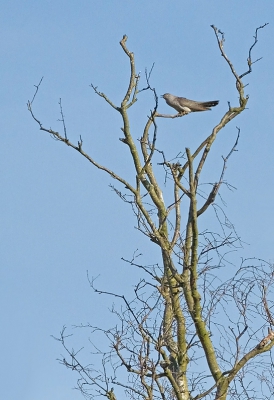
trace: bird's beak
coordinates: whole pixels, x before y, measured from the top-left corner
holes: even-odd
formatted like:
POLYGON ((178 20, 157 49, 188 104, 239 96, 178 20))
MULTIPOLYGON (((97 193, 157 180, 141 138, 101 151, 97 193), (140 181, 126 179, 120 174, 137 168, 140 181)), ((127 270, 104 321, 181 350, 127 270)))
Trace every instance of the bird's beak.
POLYGON ((165 97, 163 96, 165 95, 160 95, 161 98, 165 97))

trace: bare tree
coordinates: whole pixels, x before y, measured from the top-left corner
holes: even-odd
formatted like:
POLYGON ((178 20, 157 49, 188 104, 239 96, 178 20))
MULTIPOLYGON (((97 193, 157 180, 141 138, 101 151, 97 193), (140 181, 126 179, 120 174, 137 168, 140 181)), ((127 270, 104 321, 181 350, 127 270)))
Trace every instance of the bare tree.
POLYGON ((79 374, 78 387, 87 398, 101 395, 113 400, 120 396, 121 390, 132 399, 174 399, 181 400, 216 399, 271 399, 274 393, 274 376, 271 350, 274 345, 273 293, 274 267, 260 260, 243 260, 239 268, 230 268, 226 254, 239 245, 240 240, 224 212, 215 200, 224 181, 224 175, 228 160, 237 147, 240 130, 230 152, 223 159, 223 167, 214 183, 210 185, 207 192, 201 188, 201 177, 211 149, 219 132, 232 120, 245 110, 248 100, 242 79, 252 72, 253 61, 252 51, 258 40, 258 33, 266 24, 256 29, 253 43, 248 51, 247 70, 238 74, 224 49, 224 34, 212 25, 220 52, 234 77, 239 98, 239 104, 232 106, 229 102, 227 110, 219 122, 193 153, 189 148, 185 148, 185 158, 179 157, 172 161, 167 160, 164 149, 157 148, 157 121, 161 118, 178 118, 185 114, 166 115, 158 113, 158 95, 150 83, 151 71, 146 73, 146 87, 139 90, 140 75, 136 74, 134 54, 127 49, 127 36, 122 37, 120 44, 130 63, 130 75, 128 87, 120 105, 116 105, 93 85, 93 90, 121 115, 123 123, 121 141, 130 153, 135 170, 135 180, 130 182, 97 161, 84 150, 81 135, 77 144, 72 143, 67 135, 61 100, 59 104, 63 126, 62 133, 44 127, 42 123, 34 114, 33 105, 41 82, 37 85, 33 100, 28 102, 28 109, 42 131, 49 133, 53 138, 76 150, 94 166, 105 172, 121 185, 122 189, 112 186, 117 195, 126 203, 130 205, 135 216, 138 230, 160 249, 162 263, 150 266, 141 264, 136 252, 130 260, 123 260, 144 272, 144 278, 136 284, 133 299, 129 300, 123 294, 109 293, 96 287, 94 279, 89 279, 91 287, 98 293, 112 296, 122 303, 122 308, 113 306, 112 312, 117 318, 117 323, 113 328, 103 329, 87 324, 92 332, 98 332, 106 337, 110 345, 106 350, 95 346, 92 364, 82 364, 80 353, 70 349, 64 327, 59 338, 68 355, 59 361, 79 374), (131 133, 128 111, 135 104, 137 97, 147 91, 153 91, 155 105, 148 118, 139 141, 135 141, 131 133), (199 230, 199 217, 209 210, 214 210, 220 231, 199 230), (166 206, 164 199, 164 189, 159 182, 163 177, 172 187, 173 204, 166 206), (94 361, 99 355, 101 361, 95 368, 94 361), (153 165, 156 155, 162 160, 153 165), (159 170, 163 171, 162 177, 158 178, 159 170))

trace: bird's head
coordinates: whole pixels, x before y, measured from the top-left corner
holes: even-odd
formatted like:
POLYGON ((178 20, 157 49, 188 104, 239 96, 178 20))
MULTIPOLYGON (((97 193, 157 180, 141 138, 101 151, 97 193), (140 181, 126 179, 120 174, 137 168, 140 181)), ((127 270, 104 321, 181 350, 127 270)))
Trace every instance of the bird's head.
POLYGON ((168 93, 166 93, 163 95, 160 96, 165 99, 165 100, 169 98, 171 97, 169 96, 173 96, 168 93))

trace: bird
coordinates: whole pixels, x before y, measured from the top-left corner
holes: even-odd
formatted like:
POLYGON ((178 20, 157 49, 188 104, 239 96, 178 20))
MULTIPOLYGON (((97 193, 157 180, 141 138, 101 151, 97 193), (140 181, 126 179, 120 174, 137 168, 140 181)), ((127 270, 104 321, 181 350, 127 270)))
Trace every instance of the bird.
POLYGON ((217 106, 219 102, 218 100, 210 101, 203 102, 195 101, 182 97, 175 96, 171 94, 167 93, 163 95, 160 97, 164 98, 167 104, 172 107, 181 114, 187 114, 191 112, 194 112, 211 110, 211 107, 217 106))

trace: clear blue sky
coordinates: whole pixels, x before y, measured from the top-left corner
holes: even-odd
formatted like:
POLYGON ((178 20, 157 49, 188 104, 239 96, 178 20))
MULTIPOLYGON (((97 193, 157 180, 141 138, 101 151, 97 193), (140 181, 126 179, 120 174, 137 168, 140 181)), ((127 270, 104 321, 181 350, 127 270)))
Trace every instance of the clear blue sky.
MULTIPOLYGON (((126 282, 128 294, 139 274, 120 262, 121 257, 129 258, 137 247, 149 262, 157 261, 156 249, 150 250, 145 240, 133 227, 135 222, 130 211, 109 188, 111 179, 93 168, 75 152, 41 132, 28 113, 26 104, 34 92, 34 87, 44 75, 44 80, 34 106, 37 116, 48 127, 60 129, 58 101, 62 98, 69 138, 75 142, 82 135, 85 149, 100 162, 132 178, 126 147, 117 139, 121 136, 119 117, 88 86, 92 82, 115 102, 120 102, 128 82, 128 60, 118 44, 124 34, 128 35, 128 48, 135 53, 137 70, 142 73, 155 62, 152 83, 159 95, 168 92, 198 100, 220 99, 220 105, 209 113, 194 114, 182 119, 159 121, 158 144, 172 157, 187 146, 193 149, 219 120, 227 107, 227 100, 236 105, 237 95, 232 77, 218 50, 215 37, 210 25, 214 24, 226 33, 226 51, 240 73, 246 69, 247 51, 252 41, 255 28, 268 21, 270 25, 259 33, 259 42, 254 51, 254 58, 263 57, 245 81, 250 98, 248 109, 222 132, 217 142, 208 173, 213 181, 218 178, 210 173, 221 166, 221 155, 226 155, 236 139, 236 125, 242 129, 238 150, 229 161, 226 179, 238 189, 232 193, 223 188, 222 194, 227 203, 227 211, 243 240, 248 243, 238 257, 258 257, 273 261, 274 218, 273 213, 274 138, 273 129, 274 2, 270 0, 259 1, 198 1, 114 0, 102 1, 2 1, 0 20, 1 44, 0 171, 1 193, 0 233, 1 275, 0 283, 1 319, 0 341, 1 345, 1 398, 8 400, 76 400, 82 397, 72 389, 77 377, 56 362, 63 350, 49 335, 57 335, 63 326, 88 322, 106 324, 108 317, 106 308, 112 300, 96 296, 91 292, 86 277, 86 271, 95 276, 101 274, 98 283, 103 288, 119 291, 126 282)), ((144 94, 131 112, 133 136, 138 138, 149 111, 153 106, 153 98, 144 94)), ((159 111, 168 112, 167 105, 161 100, 159 111)))

